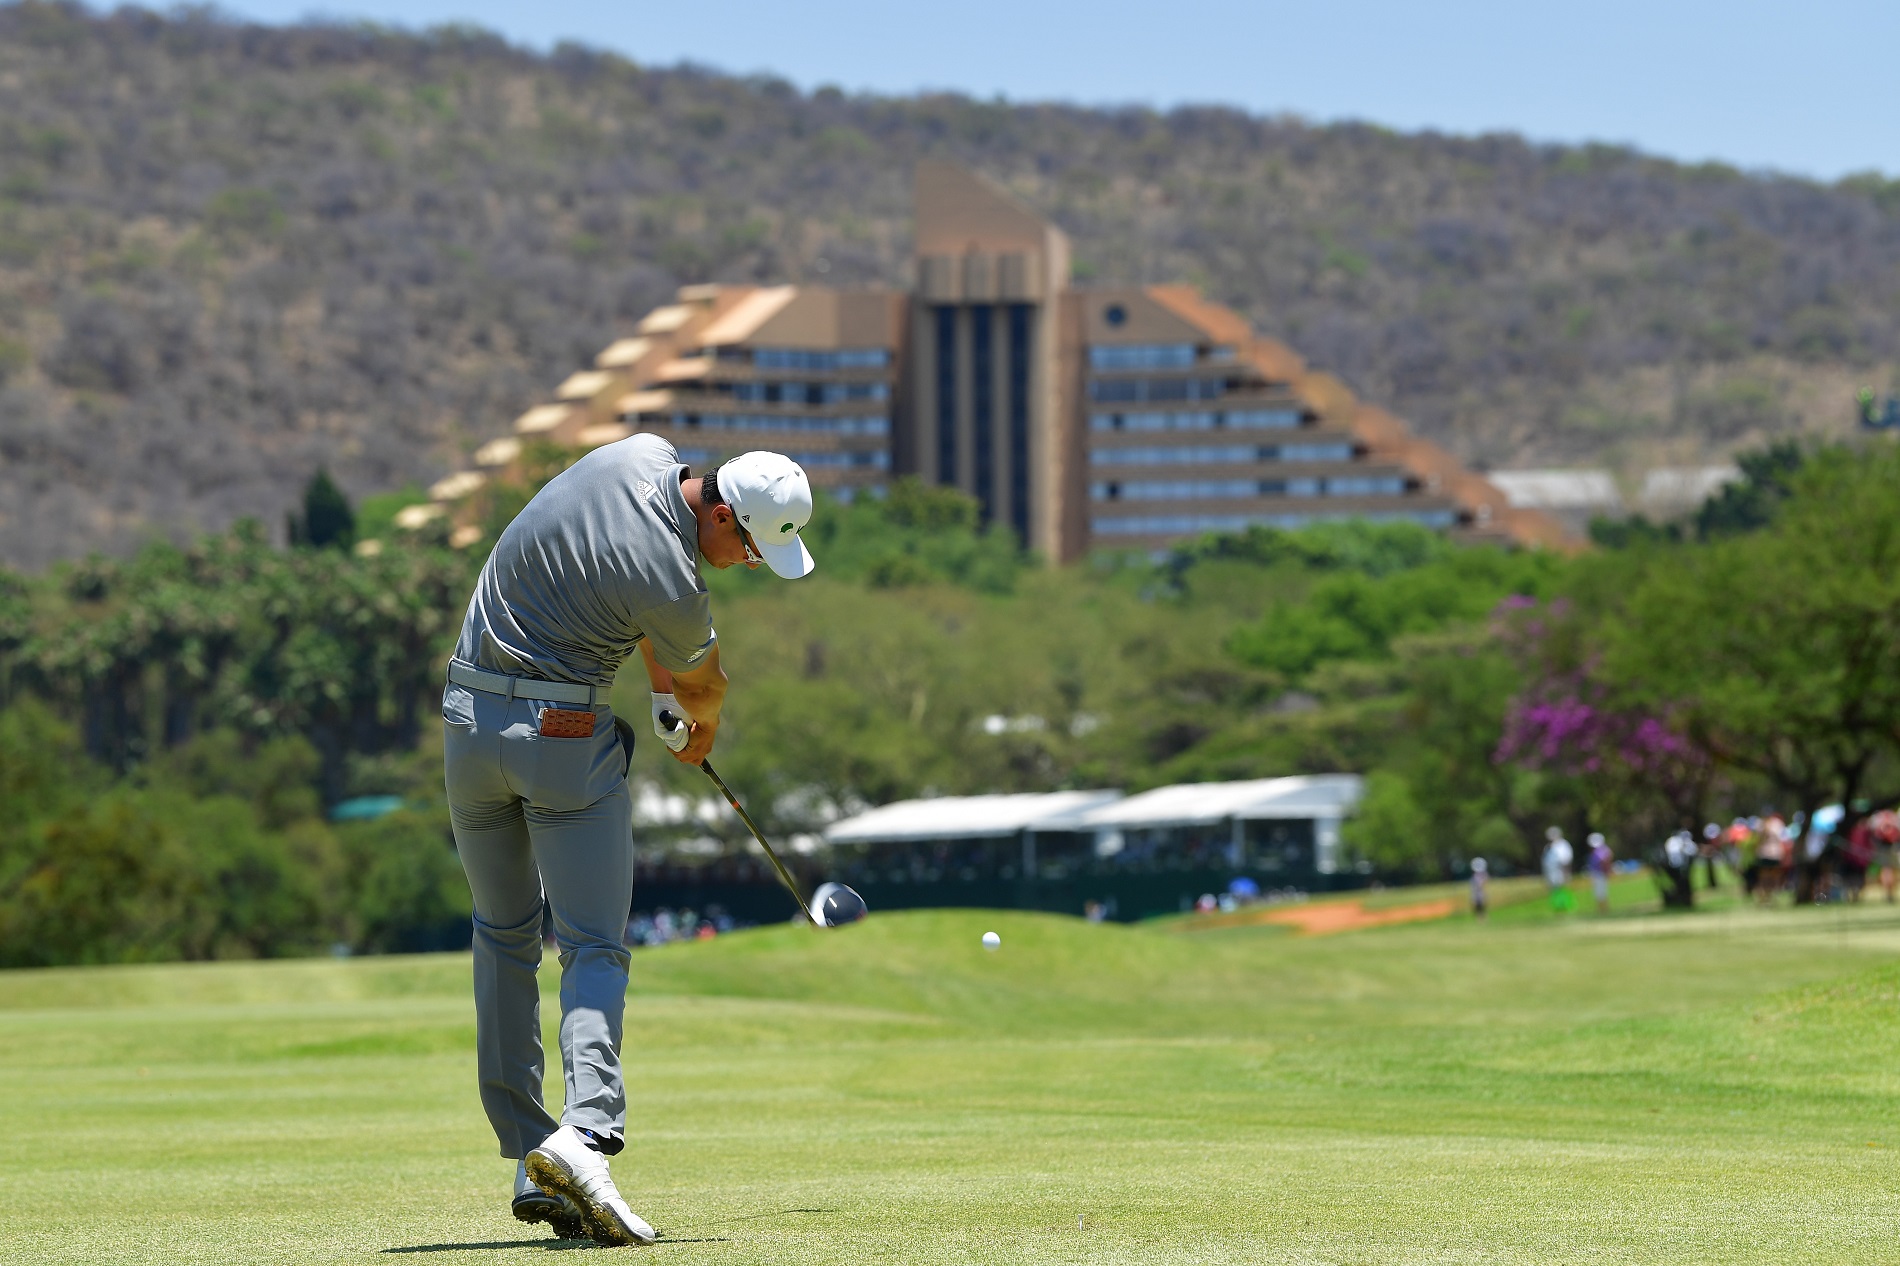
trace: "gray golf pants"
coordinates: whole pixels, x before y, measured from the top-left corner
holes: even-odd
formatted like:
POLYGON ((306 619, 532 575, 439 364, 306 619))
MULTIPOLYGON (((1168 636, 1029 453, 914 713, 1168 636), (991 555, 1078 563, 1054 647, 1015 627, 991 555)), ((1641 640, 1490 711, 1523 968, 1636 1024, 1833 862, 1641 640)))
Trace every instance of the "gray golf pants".
POLYGON ((506 1158, 522 1158, 563 1123, 601 1135, 611 1152, 623 1138, 626 1106, 619 1054, 630 957, 622 942, 632 891, 631 801, 625 777, 626 760, 608 707, 598 703, 592 738, 547 738, 536 732, 542 708, 572 706, 489 694, 450 683, 443 698, 446 782, 455 842, 473 895, 473 955, 480 1096, 506 1158), (537 986, 544 892, 551 911, 562 970, 560 1044, 565 1073, 565 1108, 558 1124, 543 1102, 544 1065, 537 986))

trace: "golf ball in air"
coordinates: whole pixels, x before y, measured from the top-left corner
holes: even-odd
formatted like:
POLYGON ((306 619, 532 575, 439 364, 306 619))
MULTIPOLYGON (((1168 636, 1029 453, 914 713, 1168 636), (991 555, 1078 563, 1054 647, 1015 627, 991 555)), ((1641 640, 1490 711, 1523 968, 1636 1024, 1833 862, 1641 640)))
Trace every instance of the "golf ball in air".
POLYGON ((994 951, 1000 947, 1000 936, 994 931, 983 933, 982 944, 986 950, 994 951))

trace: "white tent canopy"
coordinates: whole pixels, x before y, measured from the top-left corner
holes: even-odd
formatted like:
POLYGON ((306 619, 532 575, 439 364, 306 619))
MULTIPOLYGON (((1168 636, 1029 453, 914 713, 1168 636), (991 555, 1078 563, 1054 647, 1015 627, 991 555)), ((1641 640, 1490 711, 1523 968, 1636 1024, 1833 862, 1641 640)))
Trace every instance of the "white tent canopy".
POLYGON ((1622 504, 1619 490, 1611 473, 1601 469, 1494 470, 1486 475, 1487 480, 1504 493, 1507 501, 1513 508, 1620 510, 1622 504))
POLYGON ((1084 829, 1077 822, 1082 815, 1121 799, 1122 793, 1111 789, 1046 793, 1001 794, 905 800, 885 805, 829 826, 824 837, 833 844, 894 841, 1012 837, 1026 831, 1068 831, 1084 829))
POLYGON ((1363 780, 1355 774, 1298 776, 1222 783, 1181 784, 1158 788, 1100 806, 1081 815, 1080 829, 1125 831, 1208 825, 1230 820, 1302 819, 1335 820, 1348 816, 1363 792, 1363 780))

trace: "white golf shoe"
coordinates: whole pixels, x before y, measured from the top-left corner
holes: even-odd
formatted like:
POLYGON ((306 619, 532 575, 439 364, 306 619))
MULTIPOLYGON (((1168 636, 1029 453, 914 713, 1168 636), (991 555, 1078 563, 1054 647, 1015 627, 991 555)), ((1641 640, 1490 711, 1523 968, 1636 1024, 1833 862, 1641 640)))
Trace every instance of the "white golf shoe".
POLYGON ((605 1157, 591 1146, 585 1136, 572 1126, 563 1126, 530 1153, 524 1162, 527 1175, 543 1192, 570 1200, 579 1210, 589 1235, 599 1243, 611 1245, 651 1245, 658 1235, 646 1221, 633 1213, 616 1189, 605 1157))
POLYGON ((559 1239, 582 1239, 591 1236, 578 1208, 566 1197, 541 1191, 527 1176, 524 1162, 518 1162, 511 1208, 513 1215, 524 1223, 547 1223, 559 1239))

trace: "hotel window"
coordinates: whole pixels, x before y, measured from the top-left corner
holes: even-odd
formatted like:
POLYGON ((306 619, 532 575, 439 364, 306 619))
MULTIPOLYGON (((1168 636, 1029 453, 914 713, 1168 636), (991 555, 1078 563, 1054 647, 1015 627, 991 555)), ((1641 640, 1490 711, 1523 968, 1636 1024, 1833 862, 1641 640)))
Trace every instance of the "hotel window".
POLYGON ((1089 349, 1090 368, 1098 370, 1130 370, 1188 368, 1195 364, 1195 347, 1191 344, 1153 344, 1116 346, 1092 345, 1089 349))
POLYGON ((1096 535, 1153 535, 1219 531, 1240 531, 1256 523, 1272 523, 1277 526, 1296 526, 1305 521, 1305 516, 1183 515, 1159 515, 1092 519, 1091 530, 1096 535))
MULTIPOLYGON (((826 372, 847 369, 884 368, 889 364, 889 350, 881 348, 851 348, 831 350, 772 348, 757 348, 752 351, 752 363, 757 368, 826 372)), ((719 359, 727 359, 726 349, 719 349, 719 359)))
POLYGON ((1278 446, 1278 460, 1290 462, 1309 461, 1349 461, 1353 456, 1353 447, 1349 442, 1335 443, 1319 443, 1287 444, 1278 446))
POLYGON ((821 417, 793 415, 721 413, 690 414, 683 413, 657 419, 641 418, 641 423, 654 420, 680 427, 707 430, 784 431, 846 435, 882 436, 889 434, 889 420, 885 416, 821 417))
POLYGON ((1131 431, 1146 432, 1214 429, 1220 425, 1220 415, 1212 412, 1143 412, 1139 413, 1103 413, 1091 415, 1091 429, 1099 431, 1131 431))
POLYGON ((1446 510, 1380 512, 1367 514, 1331 515, 1312 513, 1290 513, 1255 515, 1166 515, 1095 518, 1091 520, 1091 533, 1100 536, 1131 535, 1164 535, 1221 531, 1238 532, 1254 526, 1264 526, 1292 530, 1320 520, 1336 521, 1355 519, 1371 522, 1413 522, 1434 528, 1451 527, 1456 521, 1456 513, 1446 510))
MULTIPOLYGON (((885 450, 865 452, 802 452, 789 450, 785 455, 801 466, 813 469, 872 470, 883 472, 889 470, 890 458, 885 450)), ((677 449, 683 463, 696 467, 709 466, 741 451, 736 445, 724 448, 691 447, 677 449)))
POLYGON ((972 341, 972 407, 975 490, 984 523, 991 521, 995 514, 995 483, 993 401, 994 390, 993 355, 993 309, 987 306, 975 306, 970 309, 972 341))
POLYGON ((1156 431, 1222 429, 1244 430, 1267 429, 1297 429, 1303 420, 1297 410, 1244 410, 1217 412, 1184 410, 1163 412, 1099 412, 1090 414, 1090 428, 1095 431, 1156 431))
POLYGON ((1196 463, 1219 464, 1274 460, 1275 449, 1271 447, 1182 445, 1175 447, 1146 446, 1123 448, 1108 448, 1092 450, 1090 457, 1091 463, 1097 465, 1189 464, 1196 463))
POLYGON ((803 466, 824 469, 866 469, 887 470, 889 466, 889 454, 882 450, 866 452, 791 452, 786 455, 803 466))
POLYGON ((1156 402, 1217 399, 1225 392, 1225 379, 1092 379, 1089 385, 1090 399, 1105 403, 1136 402, 1156 402))
POLYGON ((1301 416, 1299 411, 1291 409, 1275 409, 1271 410, 1230 410, 1224 414, 1225 426, 1236 429, 1292 429, 1301 425, 1301 416))
POLYGON ((1014 304, 1008 310, 1009 332, 1008 420, 1010 443, 1011 511, 1012 522, 1020 539, 1028 541, 1030 526, 1030 481, 1029 477, 1030 423, 1029 381, 1032 341, 1031 308, 1025 304, 1014 304))
POLYGON ((940 483, 950 485, 958 483, 956 419, 956 309, 952 306, 940 306, 935 309, 937 476, 940 483))
POLYGON ((1258 496, 1271 490, 1261 480, 1140 480, 1136 481, 1099 482, 1092 484, 1091 493, 1093 500, 1168 500, 1240 498, 1258 496))
POLYGON ((741 401, 755 403, 824 404, 869 400, 882 402, 888 398, 888 385, 881 382, 859 383, 824 382, 742 382, 732 384, 730 390, 733 397, 741 401))
POLYGON ((1406 490, 1403 477, 1344 476, 1327 480, 1327 494, 1337 496, 1361 496, 1399 494, 1406 490))

